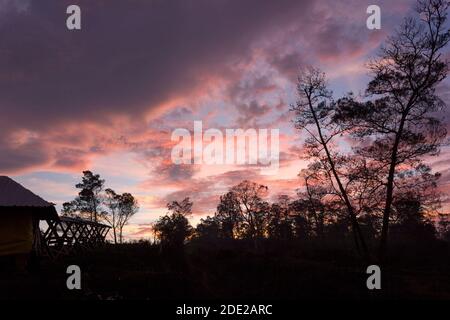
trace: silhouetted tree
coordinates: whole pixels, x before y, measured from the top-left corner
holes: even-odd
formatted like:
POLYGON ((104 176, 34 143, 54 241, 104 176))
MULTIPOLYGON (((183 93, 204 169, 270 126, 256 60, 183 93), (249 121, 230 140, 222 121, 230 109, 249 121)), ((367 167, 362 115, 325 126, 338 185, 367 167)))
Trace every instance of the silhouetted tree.
POLYGON ((268 215, 270 207, 268 203, 262 199, 267 195, 268 190, 267 186, 262 185, 246 180, 231 188, 230 192, 234 194, 235 199, 238 201, 240 214, 242 219, 242 225, 243 235, 246 237, 255 239, 264 237, 266 229, 268 215))
MULTIPOLYGON (((304 216, 300 214, 303 211, 297 211, 297 213, 293 216, 292 221, 293 219, 293 226, 294 236, 296 239, 300 239, 304 240, 310 238, 312 234, 312 228, 310 223, 304 216)), ((294 200, 293 205, 294 209, 295 208, 297 203, 294 200)))
POLYGON ((112 226, 114 242, 117 243, 118 239, 121 244, 123 241, 123 230, 124 226, 128 223, 131 217, 139 211, 139 206, 137 200, 129 193, 118 194, 113 190, 109 188, 105 190, 105 194, 103 202, 107 210, 103 212, 104 219, 112 226))
POLYGON ((123 230, 124 226, 128 224, 129 220, 137 213, 139 209, 139 205, 137 200, 129 193, 124 193, 120 195, 119 206, 119 222, 118 220, 119 239, 121 244, 123 241, 123 230))
POLYGON ((63 215, 78 216, 88 219, 94 222, 98 222, 101 215, 102 215, 101 206, 102 200, 101 193, 103 189, 105 181, 97 174, 94 174, 90 171, 83 171, 82 183, 76 184, 76 188, 81 189, 77 197, 73 201, 64 203, 62 211, 63 215))
POLYGON ((178 214, 186 216, 188 216, 192 214, 192 210, 193 202, 189 199, 191 198, 187 197, 180 202, 176 201, 172 201, 172 202, 167 204, 167 208, 174 214, 178 214))
POLYGON ((335 113, 332 102, 332 93, 327 88, 325 76, 320 70, 313 68, 307 68, 299 75, 297 88, 298 96, 297 104, 290 107, 295 114, 294 124, 297 129, 308 132, 309 136, 305 141, 306 157, 315 160, 310 166, 311 171, 315 171, 322 181, 327 181, 341 200, 345 207, 348 216, 351 223, 357 248, 361 248, 363 254, 368 257, 368 249, 360 228, 357 218, 357 214, 346 186, 348 182, 347 177, 344 172, 348 159, 333 147, 334 139, 342 135, 343 130, 334 120, 335 113))
POLYGON ((167 204, 167 206, 169 213, 162 217, 154 224, 153 229, 156 236, 161 242, 162 248, 177 249, 183 247, 184 243, 193 233, 193 229, 187 218, 192 212, 191 211, 193 203, 187 198, 180 202, 176 201, 167 204))
POLYGON ((195 232, 197 237, 204 240, 212 240, 217 239, 221 237, 221 229, 220 222, 214 217, 209 217, 209 216, 204 219, 201 219, 200 223, 196 226, 195 232))
POLYGON ((234 239, 238 235, 241 233, 240 227, 242 223, 243 219, 242 212, 240 205, 239 199, 235 193, 231 191, 220 197, 220 201, 217 207, 215 218, 220 224, 221 231, 224 238, 234 239))
POLYGON ((280 195, 277 202, 272 204, 270 207, 270 212, 267 227, 267 231, 269 238, 280 240, 289 240, 293 238, 293 223, 292 219, 290 215, 290 198, 286 195, 280 195))
POLYGON ((391 229, 392 227, 391 233, 394 238, 405 240, 405 239, 423 242, 434 240, 436 235, 436 231, 433 225, 429 219, 425 217, 422 206, 419 200, 413 198, 413 194, 411 198, 394 201, 393 206, 393 212, 395 212, 396 219, 393 219, 391 229))
POLYGON ((113 232, 113 239, 115 244, 119 243, 118 242, 118 236, 119 212, 119 195, 113 190, 108 188, 105 191, 104 203, 108 210, 109 211, 104 211, 104 216, 107 221, 111 227, 113 232))
POLYGON ((334 192, 329 188, 327 183, 323 184, 322 181, 317 181, 315 174, 310 172, 309 170, 303 170, 300 175, 303 176, 305 184, 305 191, 298 191, 297 193, 300 199, 305 201, 297 203, 303 205, 303 210, 307 212, 308 220, 312 221, 316 235, 320 237, 324 236, 324 230, 325 224, 329 218, 327 215, 330 215, 331 209, 327 202, 326 197, 334 192))
POLYGON ((442 213, 438 215, 438 225, 440 238, 446 241, 450 242, 450 214, 442 214, 442 213))
POLYGON ((436 94, 436 86, 446 77, 448 69, 447 62, 442 59, 441 52, 450 40, 450 32, 446 28, 447 10, 449 5, 446 0, 418 1, 417 10, 420 18, 407 18, 395 35, 390 38, 377 59, 369 64, 373 77, 367 88, 365 100, 360 102, 349 96, 338 101, 339 110, 335 119, 343 124, 342 128, 351 128, 353 136, 364 139, 365 145, 358 149, 358 153, 375 163, 383 175, 384 187, 383 214, 379 254, 381 259, 386 251, 389 226, 395 200, 396 180, 401 172, 415 169, 420 163, 421 156, 438 154, 440 143, 447 133, 440 120, 432 114, 446 105, 436 94))

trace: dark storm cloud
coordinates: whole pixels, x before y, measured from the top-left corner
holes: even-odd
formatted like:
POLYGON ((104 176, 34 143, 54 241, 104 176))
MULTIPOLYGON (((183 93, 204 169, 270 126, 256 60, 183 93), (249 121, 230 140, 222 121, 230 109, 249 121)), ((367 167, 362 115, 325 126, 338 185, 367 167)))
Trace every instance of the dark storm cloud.
POLYGON ((50 156, 45 148, 41 142, 37 141, 31 141, 23 143, 18 147, 12 146, 10 142, 5 139, 0 139, 0 174, 2 171, 6 172, 19 170, 23 167, 33 167, 44 164, 50 160, 50 156))
MULTIPOLYGON (((1 0, 0 5, 0 109, 3 115, 0 119, 0 133, 3 137, 15 131, 26 129, 43 136, 51 130, 60 130, 63 137, 65 123, 78 123, 83 131, 83 123, 112 127, 111 117, 117 115, 138 118, 172 99, 187 96, 202 88, 209 76, 232 77, 228 66, 250 58, 252 46, 275 28, 281 28, 294 19, 302 16, 312 4, 311 0, 283 0, 279 1, 251 0, 245 1, 209 0, 178 0, 130 1, 116 0, 77 1, 69 0, 11 1, 1 0), (68 31, 66 27, 66 9, 69 4, 79 4, 82 14, 82 31, 68 31)), ((49 159, 63 153, 53 150, 52 141, 47 141, 42 147, 22 145, 16 146, 2 144, 2 158, 0 170, 20 169, 51 162, 65 164, 83 162, 74 155, 67 159, 49 159)))
POLYGON ((0 27, 0 104, 2 111, 25 125, 35 127, 47 126, 49 121, 74 117, 88 118, 110 112, 127 113, 139 112, 155 106, 174 96, 186 94, 197 86, 203 73, 223 72, 226 65, 234 59, 245 59, 254 40, 264 35, 269 27, 279 27, 310 6, 306 1, 289 0, 275 1, 228 1, 224 0, 212 1, 201 0, 193 1, 138 1, 106 0, 90 1, 56 1, 42 0, 30 2, 27 10, 10 9, 0 27), (80 5, 82 12, 82 31, 68 31, 65 26, 66 6, 75 2, 80 5))

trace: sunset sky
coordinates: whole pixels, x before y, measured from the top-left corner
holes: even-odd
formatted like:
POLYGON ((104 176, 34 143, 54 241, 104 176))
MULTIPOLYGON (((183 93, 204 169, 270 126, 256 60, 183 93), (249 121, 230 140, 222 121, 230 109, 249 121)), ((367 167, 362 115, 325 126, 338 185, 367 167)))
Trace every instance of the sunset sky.
MULTIPOLYGON (((194 202, 194 222, 204 215, 213 214, 220 195, 244 178, 268 185, 272 197, 282 194, 292 194, 302 185, 296 174, 307 165, 300 157, 304 134, 293 129, 289 105, 296 101, 295 80, 301 66, 314 65, 326 72, 336 98, 350 91, 361 94, 369 78, 365 64, 377 51, 385 39, 413 8, 415 0, 380 1, 364 0, 337 1, 305 0, 177 0, 85 0, 0 0, 0 174, 10 176, 60 209, 63 202, 72 200, 77 192, 74 186, 80 179, 82 170, 90 170, 101 175, 108 186, 119 192, 130 192, 138 198, 141 208, 126 232, 130 238, 148 237, 150 223, 166 212, 165 203, 189 196, 194 202), (174 165, 171 160, 171 132, 177 128, 193 129, 193 120, 203 120, 203 128, 273 128, 280 129, 280 169, 277 175, 263 175, 257 166, 240 166, 174 165), (66 7, 71 4, 79 4, 82 14, 82 31, 69 31, 66 27, 66 7), (366 29, 367 7, 377 3, 381 8, 382 30, 366 29)), ((429 159, 434 169, 442 172, 440 190, 450 192, 450 152, 447 146, 438 158, 429 159)), ((450 103, 450 81, 446 80, 439 88, 442 98, 450 103)), ((443 211, 450 211, 446 204, 443 211)))

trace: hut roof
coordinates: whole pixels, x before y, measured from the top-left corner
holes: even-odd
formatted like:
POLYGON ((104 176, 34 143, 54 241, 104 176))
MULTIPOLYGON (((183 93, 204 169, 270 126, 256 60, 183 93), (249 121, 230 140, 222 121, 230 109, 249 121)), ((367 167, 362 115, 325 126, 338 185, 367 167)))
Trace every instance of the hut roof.
POLYGON ((91 225, 109 228, 110 230, 111 226, 97 222, 92 221, 80 218, 81 217, 73 217, 65 216, 61 216, 60 219, 63 222, 73 222, 78 224, 87 225, 91 225))
POLYGON ((6 176, 0 176, 0 214, 5 212, 20 213, 31 213, 37 216, 41 219, 53 218, 57 218, 58 216, 53 204, 46 201, 10 178, 6 176))

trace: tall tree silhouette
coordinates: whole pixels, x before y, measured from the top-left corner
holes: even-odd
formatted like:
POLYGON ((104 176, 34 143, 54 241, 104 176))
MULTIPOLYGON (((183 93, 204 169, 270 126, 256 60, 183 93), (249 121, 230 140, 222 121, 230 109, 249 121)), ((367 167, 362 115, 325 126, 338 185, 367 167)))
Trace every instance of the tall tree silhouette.
POLYGON ((119 200, 120 196, 113 190, 108 188, 105 191, 104 201, 107 211, 104 211, 105 221, 106 219, 112 229, 114 243, 117 244, 118 242, 118 228, 120 216, 119 207, 119 200))
POLYGON ((361 250, 362 254, 367 257, 368 255, 368 249, 357 219, 357 214, 346 186, 349 181, 345 172, 345 166, 347 163, 347 158, 336 150, 333 146, 334 140, 344 132, 341 127, 334 120, 335 112, 332 102, 332 93, 327 88, 325 74, 316 68, 310 67, 302 71, 298 79, 298 84, 297 88, 298 98, 296 105, 291 106, 291 110, 295 113, 294 123, 296 128, 302 131, 306 131, 309 135, 305 142, 306 157, 314 159, 314 162, 310 166, 311 170, 320 174, 323 181, 328 181, 345 206, 353 231, 356 247, 361 250))
POLYGON ((64 203, 62 212, 66 215, 79 216, 86 218, 94 222, 98 222, 102 215, 101 206, 102 201, 101 192, 103 191, 105 180, 101 179, 100 175, 92 173, 91 171, 83 171, 82 183, 76 184, 76 188, 81 189, 78 194, 78 195, 73 201, 64 203))
POLYGON ((231 188, 230 192, 232 192, 239 205, 239 211, 242 218, 242 227, 245 237, 256 239, 264 237, 270 206, 263 198, 267 195, 268 190, 267 186, 257 184, 257 183, 245 180, 232 188, 231 188))
POLYGON ((123 229, 128 223, 132 216, 139 210, 139 206, 137 200, 129 193, 118 194, 113 190, 109 188, 105 190, 105 194, 103 202, 107 210, 103 212, 103 216, 105 220, 109 223, 112 228, 114 241, 116 243, 120 242, 121 244, 123 241, 123 229))
POLYGON ((220 224, 223 235, 226 238, 233 239, 241 233, 240 229, 243 219, 242 212, 239 200, 235 192, 230 191, 220 197, 220 201, 217 207, 215 218, 220 224))
POLYGON ((337 104, 338 110, 335 120, 341 122, 343 128, 351 128, 353 136, 364 139, 365 146, 359 148, 358 153, 372 161, 384 176, 383 180, 384 188, 383 215, 379 251, 380 260, 385 256, 388 240, 388 233, 396 190, 396 181, 401 174, 407 170, 414 170, 421 165, 421 158, 426 155, 436 155, 446 132, 440 120, 432 114, 443 108, 444 104, 436 93, 436 86, 447 76, 448 66, 441 56, 442 49, 447 45, 450 39, 450 32, 445 27, 447 16, 448 2, 443 0, 418 1, 417 10, 418 18, 407 18, 393 37, 389 38, 386 45, 381 51, 378 58, 368 64, 373 77, 367 88, 365 100, 361 102, 350 96, 340 99, 337 104))

